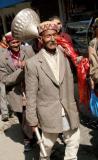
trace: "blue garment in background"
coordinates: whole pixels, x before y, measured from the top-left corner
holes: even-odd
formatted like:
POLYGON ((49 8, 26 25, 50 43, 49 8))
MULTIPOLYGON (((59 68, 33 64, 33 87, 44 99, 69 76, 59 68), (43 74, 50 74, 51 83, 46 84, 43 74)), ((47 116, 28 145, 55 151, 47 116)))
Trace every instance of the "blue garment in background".
POLYGON ((98 98, 95 94, 93 89, 91 92, 90 105, 91 112, 93 116, 98 117, 98 98))

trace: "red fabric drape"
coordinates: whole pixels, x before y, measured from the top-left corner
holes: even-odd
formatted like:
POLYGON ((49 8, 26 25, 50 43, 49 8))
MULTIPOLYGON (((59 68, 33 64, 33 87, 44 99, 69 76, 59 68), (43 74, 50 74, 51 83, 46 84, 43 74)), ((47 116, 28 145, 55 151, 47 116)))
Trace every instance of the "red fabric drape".
POLYGON ((78 55, 73 48, 72 44, 67 41, 65 37, 64 38, 60 36, 59 35, 56 39, 58 44, 62 46, 65 50, 65 55, 66 57, 66 53, 67 51, 68 55, 71 59, 73 63, 76 67, 78 80, 78 87, 79 97, 80 103, 83 103, 84 105, 88 105, 89 101, 89 89, 88 87, 86 78, 89 72, 89 60, 86 58, 82 58, 77 64, 77 59, 78 55))

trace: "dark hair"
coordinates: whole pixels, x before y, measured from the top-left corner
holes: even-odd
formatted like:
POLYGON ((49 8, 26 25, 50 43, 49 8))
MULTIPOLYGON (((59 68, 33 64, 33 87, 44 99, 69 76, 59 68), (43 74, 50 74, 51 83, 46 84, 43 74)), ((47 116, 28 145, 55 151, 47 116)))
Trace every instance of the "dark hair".
POLYGON ((98 83, 95 83, 94 89, 95 93, 98 92, 98 83))
POLYGON ((55 19, 56 19, 61 21, 59 17, 57 16, 53 16, 48 19, 51 21, 55 19))
POLYGON ((2 41, 3 36, 4 35, 0 34, 0 41, 2 41))

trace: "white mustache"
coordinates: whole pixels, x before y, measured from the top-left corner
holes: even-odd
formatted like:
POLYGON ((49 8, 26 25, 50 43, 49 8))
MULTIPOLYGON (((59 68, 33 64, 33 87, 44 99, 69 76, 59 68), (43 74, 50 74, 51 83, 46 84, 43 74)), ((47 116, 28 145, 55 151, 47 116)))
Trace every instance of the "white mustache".
POLYGON ((56 44, 56 43, 55 39, 54 41, 50 41, 49 43, 52 44, 56 44))

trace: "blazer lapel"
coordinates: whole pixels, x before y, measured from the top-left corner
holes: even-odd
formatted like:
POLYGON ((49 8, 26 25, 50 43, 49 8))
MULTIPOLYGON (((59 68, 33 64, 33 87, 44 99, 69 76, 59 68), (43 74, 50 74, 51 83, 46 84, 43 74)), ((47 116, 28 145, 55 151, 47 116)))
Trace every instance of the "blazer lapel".
MULTIPOLYGON (((10 55, 10 51, 8 51, 6 59, 7 60, 7 64, 10 68, 11 69, 14 71, 16 70, 16 68, 13 63, 12 59, 10 55)), ((21 48, 20 53, 20 60, 24 60, 25 58, 25 53, 21 48)))
POLYGON ((20 49, 20 60, 24 60, 25 58, 25 53, 23 49, 20 49))
POLYGON ((13 72, 14 71, 16 70, 16 69, 14 65, 9 51, 7 51, 7 57, 6 55, 7 64, 13 72))
POLYGON ((64 78, 65 74, 65 67, 66 69, 65 64, 65 58, 63 53, 58 49, 59 53, 59 80, 60 84, 61 84, 64 78))
POLYGON ((41 63, 41 67, 42 69, 45 73, 55 84, 59 86, 59 85, 50 67, 45 58, 42 54, 42 52, 40 52, 39 55, 39 62, 41 63))

